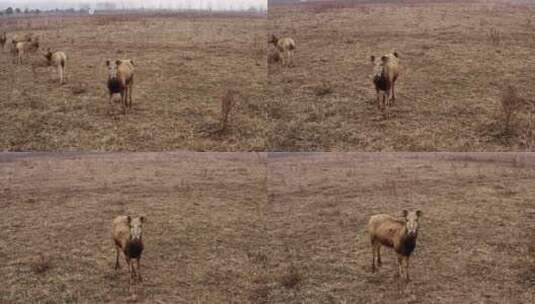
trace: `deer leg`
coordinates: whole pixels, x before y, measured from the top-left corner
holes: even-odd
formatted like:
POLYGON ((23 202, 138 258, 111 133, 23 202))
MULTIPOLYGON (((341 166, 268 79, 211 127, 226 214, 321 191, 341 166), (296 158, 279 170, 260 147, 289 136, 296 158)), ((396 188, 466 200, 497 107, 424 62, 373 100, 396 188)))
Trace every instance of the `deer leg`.
POLYGON ((376 270, 375 263, 376 247, 377 247, 376 243, 374 239, 371 240, 372 254, 372 272, 373 274, 376 270))
POLYGON ((130 82, 129 95, 129 107, 132 108, 132 103, 133 103, 132 99, 133 99, 132 95, 133 89, 133 79, 131 83, 130 82))
POLYGON ((119 269, 120 268, 119 259, 120 251, 119 253, 119 249, 120 248, 116 247, 116 257, 115 270, 119 269))
POLYGON ((391 87, 389 87, 385 92, 385 108, 390 106, 390 97, 391 87))
POLYGON ((408 271, 409 267, 409 257, 405 257, 405 267, 406 281, 410 281, 409 270, 408 271))
POLYGON ((400 255, 398 255, 398 271, 397 278, 398 276, 401 280, 402 274, 402 265, 403 257, 400 255))
POLYGON ((134 283, 135 281, 136 283, 137 275, 137 271, 135 265, 135 260, 133 259, 130 260, 131 265, 131 269, 132 269, 131 273, 131 277, 134 283))
POLYGON ((380 111, 381 109, 381 102, 380 97, 381 99, 381 94, 379 90, 376 90, 376 94, 377 92, 376 96, 377 106, 380 111))
POLYGON ((63 84, 63 74, 62 69, 63 68, 59 67, 58 68, 59 77, 60 85, 63 84))
POLYGON ((286 66, 289 67, 290 67, 291 62, 290 53, 288 50, 284 51, 285 55, 286 53, 286 66))
POLYGON ((125 116, 127 112, 126 109, 126 96, 128 92, 126 87, 121 91, 120 96, 121 94, 121 102, 123 109, 123 113, 125 116))
POLYGON ((288 50, 286 50, 286 54, 288 59, 287 62, 287 66, 290 67, 291 67, 292 61, 290 60, 292 60, 290 51, 288 50))
POLYGON ((294 66, 293 65, 293 58, 292 53, 289 49, 287 52, 288 52, 288 59, 289 57, 288 63, 288 67, 294 66))
POLYGON ((127 257, 125 255, 125 259, 126 259, 129 270, 129 286, 133 285, 132 284, 132 273, 133 273, 131 260, 127 257))
POLYGON ((138 281, 141 282, 142 282, 142 278, 140 268, 140 258, 138 258, 137 261, 137 271, 138 281))
POLYGON ((380 253, 381 247, 379 244, 377 247, 377 264, 380 268, 382 266, 381 255, 380 253))
POLYGON ((393 106, 396 99, 395 92, 395 81, 393 81, 392 84, 392 89, 391 87, 392 91, 391 93, 392 97, 392 104, 393 106))
POLYGON ((289 50, 288 53, 290 59, 289 62, 289 66, 293 66, 293 51, 289 50))
POLYGON ((114 94, 110 93, 109 98, 110 109, 110 113, 113 113, 113 106, 112 99, 113 95, 114 94))
POLYGON ((125 106, 125 109, 128 113, 128 108, 129 108, 128 104, 128 100, 130 93, 130 86, 128 86, 130 85, 126 86, 125 91, 125 98, 124 102, 125 106))
POLYGON ((129 100, 130 90, 130 86, 128 83, 125 88, 125 97, 124 104, 125 102, 125 107, 128 111, 129 105, 129 100))
POLYGON ((375 265, 375 248, 376 247, 372 246, 372 272, 373 274, 376 270, 375 265))

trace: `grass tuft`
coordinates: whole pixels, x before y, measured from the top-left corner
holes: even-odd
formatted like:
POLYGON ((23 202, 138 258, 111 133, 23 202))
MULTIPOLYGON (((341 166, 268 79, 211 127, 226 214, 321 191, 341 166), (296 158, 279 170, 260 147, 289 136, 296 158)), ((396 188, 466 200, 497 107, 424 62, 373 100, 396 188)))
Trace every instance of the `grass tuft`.
POLYGON ((35 261, 31 264, 31 268, 34 273, 38 274, 42 274, 46 272, 50 269, 51 265, 50 264, 50 259, 46 256, 42 254, 39 254, 35 261))
POLYGON ((281 285, 288 289, 292 289, 297 288, 298 285, 301 280, 301 276, 296 267, 292 264, 287 270, 287 272, 281 276, 280 281, 281 285))

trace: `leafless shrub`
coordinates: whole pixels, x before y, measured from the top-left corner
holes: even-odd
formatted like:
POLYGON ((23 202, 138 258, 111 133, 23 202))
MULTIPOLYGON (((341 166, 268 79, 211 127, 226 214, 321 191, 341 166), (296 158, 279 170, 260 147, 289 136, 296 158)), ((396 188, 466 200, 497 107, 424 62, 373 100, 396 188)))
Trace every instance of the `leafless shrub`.
POLYGON ((82 82, 79 83, 71 88, 72 93, 75 95, 79 95, 83 94, 87 92, 87 84, 82 82))
POLYGON ((288 270, 280 279, 280 281, 281 285, 288 289, 292 289, 296 287, 301 280, 301 277, 297 270, 297 268, 292 264, 288 269, 288 270))
POLYGON ((520 135, 520 139, 524 146, 530 151, 532 151, 535 147, 535 122, 534 124, 535 115, 531 114, 529 117, 527 124, 523 129, 522 133, 520 135))
POLYGON ((223 97, 221 101, 221 121, 220 119, 221 126, 221 130, 226 130, 228 126, 231 111, 235 104, 235 96, 237 93, 235 90, 229 89, 223 97))
POLYGON ((261 285, 253 289, 249 297, 249 300, 253 303, 260 303, 258 304, 268 303, 269 296, 270 292, 270 290, 269 286, 265 285, 261 285))
POLYGON ((254 42, 254 46, 255 62, 257 66, 261 65, 261 59, 262 61, 265 55, 265 48, 263 43, 262 37, 258 36, 255 36, 254 42))
POLYGON ((500 45, 502 40, 502 34, 500 31, 493 27, 494 28, 489 29, 488 38, 491 43, 496 46, 500 45))
POLYGON ((335 91, 329 83, 322 83, 322 84, 315 88, 314 89, 314 93, 315 95, 320 97, 331 94, 335 91))
POLYGON ((504 134, 508 134, 512 133, 515 123, 515 119, 518 111, 526 101, 517 95, 516 89, 513 86, 509 85, 504 91, 502 95, 501 102, 501 117, 503 125, 503 130, 504 134))
POLYGON ((283 119, 288 112, 287 105, 284 101, 284 99, 282 98, 275 98, 275 99, 267 104, 265 113, 267 114, 267 118, 270 119, 283 119))
POLYGON ((31 265, 32 271, 37 274, 41 274, 44 273, 50 269, 50 259, 42 254, 40 254, 31 265))
POLYGON ((526 26, 530 27, 532 23, 533 18, 535 15, 535 13, 530 13, 527 18, 526 26))

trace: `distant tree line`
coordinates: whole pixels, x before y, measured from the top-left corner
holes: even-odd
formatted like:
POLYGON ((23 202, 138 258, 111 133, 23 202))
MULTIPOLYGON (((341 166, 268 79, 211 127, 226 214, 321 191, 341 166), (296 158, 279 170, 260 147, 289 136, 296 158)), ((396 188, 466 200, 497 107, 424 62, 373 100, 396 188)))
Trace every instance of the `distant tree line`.
POLYGON ((19 9, 21 8, 15 8, 9 7, 2 11, 0 11, 0 16, 7 15, 26 14, 40 14, 41 12, 41 10, 37 9, 32 9, 26 8, 23 10, 19 9))
MULTIPOLYGON (((10 7, 4 10, 0 10, 0 16, 9 16, 26 14, 31 15, 38 15, 42 13, 60 13, 58 12, 70 14, 81 13, 87 13, 95 11, 110 11, 114 10, 119 9, 118 5, 110 1, 103 0, 105 1, 98 2, 93 5, 86 3, 80 3, 77 9, 74 8, 64 9, 53 8, 40 10, 41 9, 31 9, 27 8, 23 9, 10 7)), ((262 8, 258 8, 254 6, 250 6, 246 11, 252 13, 256 13, 264 11, 262 8)), ((206 8, 211 11, 211 7, 206 8)), ((144 8, 142 7, 139 9, 144 10, 144 8)), ((295 1, 297 0, 290 0, 295 1)))
POLYGON ((82 7, 79 9, 70 8, 68 9, 60 9, 56 8, 56 9, 45 10, 43 11, 39 9, 31 9, 27 8, 23 9, 9 7, 4 10, 0 10, 0 16, 4 16, 19 15, 23 14, 34 15, 38 15, 44 12, 52 12, 75 13, 87 13, 90 9, 90 7, 82 7))

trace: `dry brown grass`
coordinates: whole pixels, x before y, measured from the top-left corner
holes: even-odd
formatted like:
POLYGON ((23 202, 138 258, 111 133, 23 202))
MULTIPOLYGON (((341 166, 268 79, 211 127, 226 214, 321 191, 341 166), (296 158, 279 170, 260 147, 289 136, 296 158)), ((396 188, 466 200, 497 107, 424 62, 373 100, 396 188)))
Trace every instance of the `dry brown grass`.
POLYGON ((135 151, 185 149, 189 150, 236 151, 264 150, 266 122, 260 110, 263 104, 262 91, 266 82, 266 53, 265 34, 266 19, 259 16, 215 13, 172 16, 162 16, 157 14, 111 15, 84 17, 38 17, 21 22, 11 19, 0 25, 8 34, 33 32, 40 36, 42 47, 65 51, 68 57, 66 85, 58 87, 56 70, 46 66, 43 58, 36 56, 22 66, 12 65, 12 57, 5 51, 0 54, 0 103, 2 107, 0 114, 0 150, 121 150, 135 151), (124 117, 117 102, 111 115, 107 95, 105 59, 109 59, 132 58, 136 64, 133 111, 124 117), (204 130, 220 121, 220 106, 216 101, 230 88, 238 88, 241 98, 233 113, 233 123, 240 128, 232 128, 222 136, 208 136, 204 130))
POLYGON ((0 303, 122 303, 135 300, 141 303, 435 303, 483 302, 531 303, 535 286, 534 205, 535 154, 372 154, 350 153, 309 154, 303 153, 260 154, 168 153, 122 154, 118 153, 0 154, 0 207, 2 211, 0 252, 3 262, 0 266, 0 303), (411 260, 412 282, 400 292, 394 278, 396 263, 393 251, 383 250, 384 265, 377 274, 370 273, 370 246, 365 227, 370 215, 382 212, 398 214, 402 209, 417 209, 424 211, 417 247, 411 260), (118 214, 144 214, 148 220, 144 228, 145 249, 142 263, 143 283, 129 293, 126 269, 114 271, 114 248, 110 233, 111 220, 118 214))
MULTIPOLYGON (((532 150, 534 138, 515 137, 505 141, 495 135, 502 131, 494 125, 496 111, 500 111, 502 89, 512 83, 524 98, 535 95, 535 74, 527 71, 535 70, 535 30, 526 24, 535 11, 535 6, 502 4, 453 3, 411 3, 351 5, 330 3, 271 6, 269 14, 269 32, 294 38, 297 45, 294 68, 282 69, 279 64, 269 64, 268 99, 275 103, 282 99, 284 106, 279 117, 273 119, 268 135, 267 144, 270 151, 505 151, 532 150), (376 109, 375 92, 371 79, 372 67, 369 61, 370 55, 378 56, 394 50, 400 53, 402 68, 400 78, 396 83, 397 100, 387 119, 376 109), (333 90, 330 95, 317 94, 317 88, 328 82, 333 90)), ((518 113, 517 120, 526 126, 535 113, 532 107, 518 113)), ((527 128, 521 127, 521 133, 529 133, 527 128)))
POLYGON ((0 154, 0 207, 2 211, 0 247, 0 303, 124 303, 133 299, 128 291, 128 272, 122 259, 122 270, 114 271, 115 255, 111 234, 111 221, 118 214, 143 214, 148 218, 144 228, 145 250, 141 262, 144 281, 133 290, 138 303, 259 303, 249 300, 256 294, 252 291, 260 286, 255 280, 258 269, 264 262, 256 257, 261 255, 264 244, 263 212, 266 201, 265 189, 265 155, 246 154, 176 153, 146 154, 66 154, 0 154))
POLYGON ((535 204, 535 154, 412 154, 320 153, 313 154, 282 153, 269 155, 269 201, 267 210, 269 238, 268 265, 264 278, 269 289, 270 303, 531 303, 535 300, 535 204), (403 209, 419 209, 423 211, 417 245, 411 260, 410 270, 412 281, 404 288, 399 288, 395 274, 397 270, 395 253, 388 249, 383 249, 383 265, 376 274, 371 273, 371 249, 366 227, 370 216, 379 213, 400 214, 403 209), (299 279, 296 288, 287 288, 296 281, 288 269, 295 269, 299 279))

